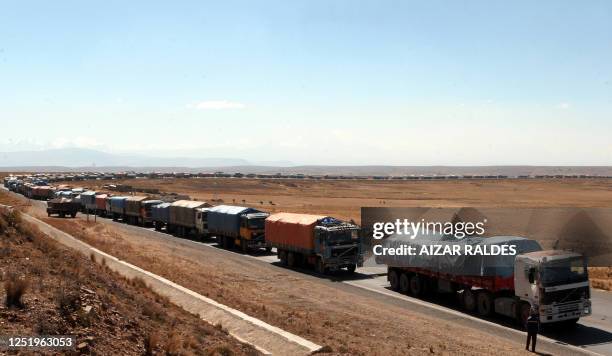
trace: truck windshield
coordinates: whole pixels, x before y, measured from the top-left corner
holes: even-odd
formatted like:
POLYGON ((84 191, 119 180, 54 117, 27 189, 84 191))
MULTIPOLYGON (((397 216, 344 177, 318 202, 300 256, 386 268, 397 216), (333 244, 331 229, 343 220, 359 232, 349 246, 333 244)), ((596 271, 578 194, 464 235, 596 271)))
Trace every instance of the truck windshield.
POLYGON ((263 229, 265 224, 265 218, 250 218, 252 219, 248 219, 248 227, 251 229, 263 229))
POLYGON ((585 258, 578 257, 576 258, 547 262, 544 266, 542 276, 542 282, 543 286, 550 286, 587 281, 588 277, 585 258))
POLYGON ((352 240, 357 238, 357 230, 341 230, 339 231, 329 231, 327 234, 327 241, 329 244, 348 243, 353 242, 350 240, 352 240))

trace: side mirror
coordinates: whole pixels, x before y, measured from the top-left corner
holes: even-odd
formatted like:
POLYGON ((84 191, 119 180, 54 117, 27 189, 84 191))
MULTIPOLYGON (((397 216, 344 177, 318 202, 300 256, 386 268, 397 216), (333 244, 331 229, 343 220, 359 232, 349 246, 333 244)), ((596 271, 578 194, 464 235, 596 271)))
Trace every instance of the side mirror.
POLYGON ((535 270, 534 268, 530 268, 528 272, 528 279, 530 284, 534 284, 535 282, 535 270))

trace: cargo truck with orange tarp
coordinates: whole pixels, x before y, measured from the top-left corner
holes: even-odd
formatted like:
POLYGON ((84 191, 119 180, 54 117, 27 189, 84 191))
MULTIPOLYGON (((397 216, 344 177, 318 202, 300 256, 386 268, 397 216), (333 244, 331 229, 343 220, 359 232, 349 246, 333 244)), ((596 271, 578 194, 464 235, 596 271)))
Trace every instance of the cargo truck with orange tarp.
POLYGON ((357 267, 363 265, 363 250, 361 240, 359 236, 359 227, 353 224, 341 221, 334 218, 321 215, 317 215, 286 213, 278 213, 269 216, 265 223, 265 238, 268 246, 277 249, 277 253, 282 265, 293 267, 301 265, 313 265, 318 272, 322 274, 344 268, 353 273, 357 267))

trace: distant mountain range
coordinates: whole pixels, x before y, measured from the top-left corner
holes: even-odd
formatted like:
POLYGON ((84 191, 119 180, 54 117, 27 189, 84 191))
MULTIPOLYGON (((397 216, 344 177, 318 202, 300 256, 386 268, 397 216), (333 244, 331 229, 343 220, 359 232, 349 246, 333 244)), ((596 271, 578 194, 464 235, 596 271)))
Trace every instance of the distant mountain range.
POLYGON ((529 175, 582 174, 612 176, 612 166, 530 166, 526 165, 506 166, 390 166, 381 165, 343 166, 309 165, 297 166, 288 161, 251 162, 243 159, 231 158, 156 157, 136 155, 120 155, 88 149, 73 148, 34 151, 0 152, 0 171, 19 172, 77 172, 88 171, 111 172, 129 171, 190 172, 210 172, 221 171, 229 173, 281 174, 340 175, 448 175, 506 175, 510 176, 529 175))
POLYGON ((34 151, 28 151, 6 152, 0 153, 0 167, 47 166, 82 167, 137 166, 139 167, 148 166, 181 166, 188 167, 235 166, 250 165, 251 163, 243 159, 227 158, 202 158, 180 157, 165 158, 161 157, 152 157, 140 155, 118 155, 90 149, 74 148, 65 148, 61 149, 54 149, 34 151))

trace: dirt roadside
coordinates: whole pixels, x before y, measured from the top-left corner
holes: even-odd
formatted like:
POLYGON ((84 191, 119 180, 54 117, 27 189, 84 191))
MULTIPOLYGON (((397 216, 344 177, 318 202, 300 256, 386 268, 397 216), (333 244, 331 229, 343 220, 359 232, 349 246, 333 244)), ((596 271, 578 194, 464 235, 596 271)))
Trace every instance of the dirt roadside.
MULTIPOLYGON (((4 335, 76 335, 76 348, 71 351, 64 351, 63 354, 140 355, 152 352, 157 354, 232 355, 257 355, 256 350, 233 339, 221 329, 200 320, 197 316, 187 313, 153 292, 138 279, 128 280, 111 271, 105 266, 64 247, 43 235, 39 230, 16 215, 0 208, 0 280, 4 286, 0 292, 0 297, 3 302, 0 306, 0 329, 4 335)), ((40 352, 49 355, 55 352, 40 352)))

